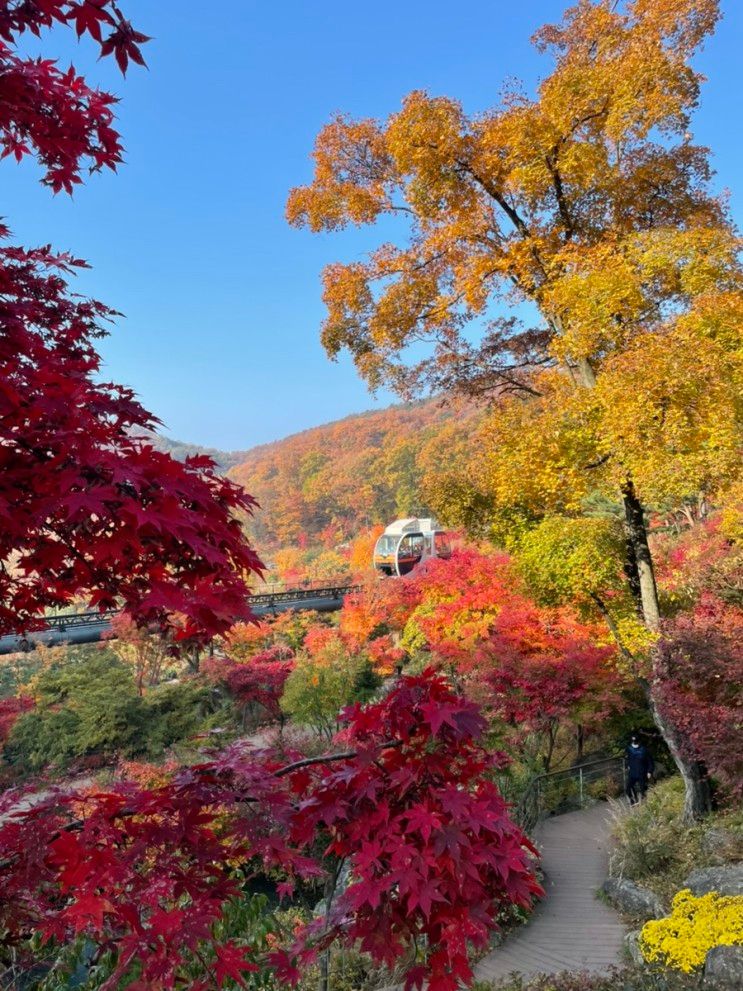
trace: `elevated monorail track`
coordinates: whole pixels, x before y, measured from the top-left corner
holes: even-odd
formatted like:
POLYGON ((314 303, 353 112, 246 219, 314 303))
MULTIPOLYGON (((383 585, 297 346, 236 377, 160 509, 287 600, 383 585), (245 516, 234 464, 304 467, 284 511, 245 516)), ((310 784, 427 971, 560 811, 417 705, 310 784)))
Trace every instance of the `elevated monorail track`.
MULTIPOLYGON (((118 613, 118 609, 102 612, 97 611, 61 614, 46 618, 46 628, 20 635, 8 635, 0 637, 0 655, 33 650, 37 642, 47 646, 94 643, 112 635, 111 621, 118 613)), ((361 585, 344 582, 336 582, 305 586, 276 586, 250 596, 248 600, 254 615, 259 618, 276 615, 282 612, 306 610, 325 612, 340 609, 346 596, 361 590, 361 585)))

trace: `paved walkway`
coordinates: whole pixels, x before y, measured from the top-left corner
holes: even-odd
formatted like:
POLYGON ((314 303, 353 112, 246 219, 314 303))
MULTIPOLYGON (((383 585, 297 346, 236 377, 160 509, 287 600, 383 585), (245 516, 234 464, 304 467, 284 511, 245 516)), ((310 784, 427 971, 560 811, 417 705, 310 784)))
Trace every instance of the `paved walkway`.
POLYGON ((620 962, 624 931, 620 917, 595 895, 606 876, 609 829, 607 805, 600 803, 588 809, 551 818, 542 824, 536 840, 541 851, 546 894, 529 923, 517 931, 478 963, 475 969, 476 980, 495 981, 514 973, 530 976, 539 973, 555 973, 569 968, 601 972, 620 962))

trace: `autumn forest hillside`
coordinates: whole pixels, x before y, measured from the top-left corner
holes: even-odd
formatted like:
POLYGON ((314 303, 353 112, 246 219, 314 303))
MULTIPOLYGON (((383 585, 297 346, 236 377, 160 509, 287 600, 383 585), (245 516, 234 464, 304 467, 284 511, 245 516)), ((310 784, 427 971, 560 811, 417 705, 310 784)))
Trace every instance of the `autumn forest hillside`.
POLYGON ((481 415, 472 405, 443 406, 433 399, 347 417, 237 454, 200 450, 191 446, 161 439, 160 443, 178 457, 206 452, 255 498, 260 506, 249 526, 254 541, 263 554, 272 554, 279 548, 317 546, 331 548, 376 525, 407 515, 434 511, 435 494, 428 491, 431 478, 439 478, 453 467, 457 449, 473 432, 481 415))

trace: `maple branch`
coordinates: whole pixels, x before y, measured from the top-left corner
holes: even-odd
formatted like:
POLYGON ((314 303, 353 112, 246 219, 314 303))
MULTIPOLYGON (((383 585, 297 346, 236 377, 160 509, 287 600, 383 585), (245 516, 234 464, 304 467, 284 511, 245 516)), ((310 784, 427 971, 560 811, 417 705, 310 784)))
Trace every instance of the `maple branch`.
POLYGON ((624 642, 615 621, 604 602, 598 594, 594 592, 590 592, 588 596, 592 599, 603 616, 609 630, 616 643, 618 648, 624 659, 633 663, 637 663, 637 658, 629 649, 624 642))
MULTIPOLYGON (((332 762, 358 757, 358 751, 347 751, 334 754, 323 755, 301 759, 274 772, 274 777, 280 778, 303 767, 332 762)), ((378 750, 383 750, 402 746, 403 740, 390 740, 378 745, 378 750)))
MULTIPOLYGON (((281 778, 304 767, 335 762, 358 757, 359 753, 356 749, 332 754, 328 754, 300 759, 273 772, 273 777, 281 778)), ((75 819, 56 830, 50 837, 50 843, 64 833, 80 831, 84 825, 84 819, 75 819)), ((403 745, 404 740, 388 740, 377 745, 378 751, 399 747, 403 745)), ((126 807, 115 812, 111 818, 120 818, 140 814, 136 809, 126 807)), ((0 861, 0 871, 12 866, 15 858, 0 861)), ((257 801, 252 796, 245 796, 240 800, 247 803, 257 801)), ((22 813, 33 811, 23 809, 22 813)), ((66 795, 68 800, 72 796, 66 795)))

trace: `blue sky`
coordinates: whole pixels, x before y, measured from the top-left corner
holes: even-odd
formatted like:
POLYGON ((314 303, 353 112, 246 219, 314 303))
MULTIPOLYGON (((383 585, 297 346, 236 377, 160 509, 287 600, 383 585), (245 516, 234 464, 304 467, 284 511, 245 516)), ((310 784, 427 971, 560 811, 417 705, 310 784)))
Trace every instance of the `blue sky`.
MULTIPOLYGON (((18 240, 26 244, 51 242, 93 263, 78 286, 127 314, 103 346, 107 377, 134 387, 148 407, 165 422, 169 436, 228 449, 243 448, 390 401, 389 395, 371 399, 349 361, 329 362, 318 341, 322 312, 319 276, 325 262, 357 256, 375 242, 371 231, 319 236, 288 228, 283 217, 287 191, 310 178, 309 155, 316 132, 335 110, 359 116, 387 116, 413 87, 460 98, 470 113, 494 103, 504 78, 519 77, 530 90, 549 66, 529 45, 529 36, 543 21, 559 19, 564 0, 475 0, 457 5, 448 0, 378 0, 374 3, 229 0, 201 5, 189 0, 121 0, 136 27, 156 38, 145 48, 150 71, 133 68, 124 82, 107 62, 96 62, 93 48, 57 32, 44 38, 43 53, 74 61, 94 81, 122 95, 119 117, 128 159, 119 174, 93 177, 73 198, 53 197, 36 182, 36 166, 3 164, 3 210, 18 240)), ((697 139, 713 147, 718 187, 731 189, 734 215, 743 216, 740 59, 743 48, 743 3, 723 0, 725 19, 697 63, 709 79, 694 129, 697 139)))

